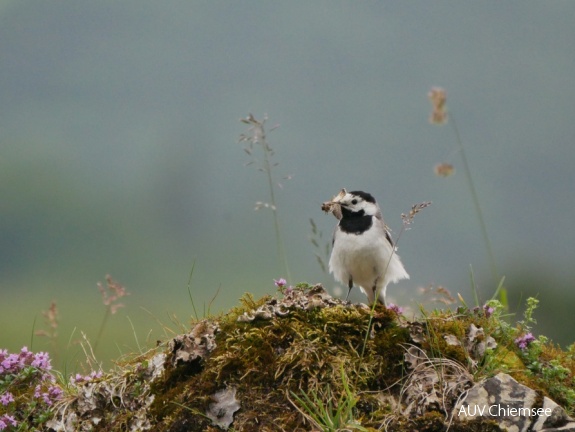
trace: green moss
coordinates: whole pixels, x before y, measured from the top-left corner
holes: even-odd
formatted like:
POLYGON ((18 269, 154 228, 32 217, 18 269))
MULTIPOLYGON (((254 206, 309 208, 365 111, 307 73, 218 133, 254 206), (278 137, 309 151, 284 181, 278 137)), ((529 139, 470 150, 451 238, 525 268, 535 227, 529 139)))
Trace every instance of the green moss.
MULTIPOLYGON (((237 387, 242 406, 233 427, 238 430, 269 426, 271 431, 279 419, 287 430, 303 426, 301 415, 285 396, 291 392, 306 392, 323 389, 329 386, 336 392, 343 390, 338 370, 340 364, 345 365, 354 393, 385 387, 402 376, 403 343, 409 342, 408 330, 397 326, 395 313, 380 307, 376 309, 373 319, 373 338, 368 338, 364 357, 360 358, 371 312, 364 308, 336 305, 332 307, 319 307, 306 310, 294 308, 285 316, 272 319, 238 322, 237 318, 263 305, 269 298, 256 301, 250 296, 244 296, 240 307, 234 309, 220 320, 221 331, 216 335, 217 348, 201 364, 203 370, 181 366, 167 370, 163 382, 153 387, 159 391, 161 386, 169 387, 163 395, 158 395, 151 411, 158 421, 173 424, 173 418, 184 415, 202 426, 197 430, 204 430, 206 424, 203 415, 210 401, 205 397, 216 392, 223 384, 237 387)), ((366 401, 361 405, 363 410, 370 413, 381 411, 381 406, 373 401, 366 401)), ((299 287, 303 292, 311 287, 299 287)))

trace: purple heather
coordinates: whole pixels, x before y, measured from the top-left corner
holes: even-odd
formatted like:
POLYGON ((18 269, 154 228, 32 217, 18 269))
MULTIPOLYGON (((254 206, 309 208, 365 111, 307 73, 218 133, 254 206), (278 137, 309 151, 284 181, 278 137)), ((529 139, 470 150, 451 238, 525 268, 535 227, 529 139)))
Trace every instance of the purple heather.
POLYGON ((390 303, 387 307, 388 310, 391 310, 395 312, 396 314, 401 315, 403 312, 403 308, 392 303, 390 303))
POLYGON ((535 341, 537 339, 531 334, 533 333, 528 333, 526 334, 521 336, 515 339, 515 342, 518 347, 522 350, 526 349, 529 345, 531 343, 535 341))
POLYGON ((14 417, 9 415, 2 415, 4 416, 0 416, 0 430, 4 430, 6 427, 11 426, 16 427, 18 424, 14 417))
POLYGON ((6 392, 0 396, 0 403, 5 406, 14 401, 14 397, 13 396, 10 392, 6 392))
POLYGON ((493 314, 494 310, 494 308, 489 306, 487 304, 483 306, 483 309, 486 317, 488 318, 493 314))
POLYGON ((34 355, 34 359, 31 363, 32 366, 42 369, 49 370, 51 369, 51 364, 49 356, 49 354, 45 352, 39 352, 34 355))
POLYGON ((287 284, 287 281, 283 278, 281 278, 277 280, 274 279, 274 283, 277 287, 281 289, 282 288, 287 284))

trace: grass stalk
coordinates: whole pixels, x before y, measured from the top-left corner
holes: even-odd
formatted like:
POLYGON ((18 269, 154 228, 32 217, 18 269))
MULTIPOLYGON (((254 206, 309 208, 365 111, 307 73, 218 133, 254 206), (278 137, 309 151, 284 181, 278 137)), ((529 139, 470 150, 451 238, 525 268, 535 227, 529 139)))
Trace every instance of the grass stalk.
MULTIPOLYGON (((401 215, 402 221, 402 227, 393 245, 391 253, 386 265, 383 275, 383 279, 384 279, 393 256, 396 252, 397 245, 399 242, 403 233, 408 229, 414 218, 421 210, 431 205, 431 202, 425 202, 413 205, 409 213, 401 215)), ((376 293, 373 304, 371 305, 370 316, 365 337, 360 356, 360 358, 363 358, 371 328, 376 304, 379 297, 379 293, 376 293)))
POLYGON ((478 220, 488 256, 492 275, 494 281, 500 280, 495 257, 483 214, 478 195, 471 173, 470 167, 462 140, 455 119, 450 112, 450 123, 454 133, 456 141, 461 157, 468 186, 478 220))
MULTIPOLYGON (((436 86, 427 94, 433 108, 430 118, 430 124, 442 125, 449 122, 455 136, 456 150, 460 154, 465 174, 466 180, 473 203, 487 253, 493 281, 495 283, 500 280, 497 264, 483 214, 479 199, 479 196, 474 183, 470 167, 461 136, 455 119, 453 115, 447 113, 447 98, 445 90, 436 86)), ((436 169, 436 174, 442 176, 447 176, 454 172, 450 164, 440 164, 436 169)), ((507 296, 506 290, 500 283, 498 290, 500 301, 505 308, 508 309, 507 296)))
MULTIPOLYGON (((238 141, 248 143, 244 150, 247 154, 253 157, 253 147, 257 144, 261 146, 264 156, 259 170, 266 173, 269 192, 269 203, 264 203, 260 202, 256 203, 256 209, 264 207, 272 210, 273 214, 274 227, 278 258, 280 263, 280 267, 284 268, 286 279, 291 282, 291 275, 289 269, 283 238, 281 234, 280 223, 275 191, 275 184, 272 172, 272 167, 279 165, 271 161, 274 152, 269 144, 265 127, 266 117, 261 121, 258 121, 251 113, 245 118, 241 119, 241 122, 250 126, 247 134, 241 134, 238 141)), ((256 159, 252 159, 247 165, 254 163, 256 159)))
MULTIPOLYGON (((370 309, 370 314, 367 328, 362 348, 360 355, 360 358, 363 358, 367 344, 370 333, 374 315, 376 305, 378 302, 379 295, 377 292, 373 303, 370 309)), ((394 246, 391 254, 387 262, 383 275, 384 280, 390 263, 396 250, 395 246, 394 246)), ((402 234, 405 230, 405 225, 403 225, 400 231, 396 240, 395 245, 400 239, 402 234)))
POLYGON ((97 285, 102 297, 102 301, 105 307, 105 313, 103 318, 93 347, 93 351, 96 351, 110 316, 116 313, 121 308, 125 306, 121 303, 117 303, 119 299, 130 294, 121 284, 116 281, 109 275, 106 276, 107 290, 99 281, 97 285))
POLYGON ((291 277, 287 260, 287 257, 283 240, 281 233, 279 217, 275 196, 274 183, 272 175, 272 165, 270 161, 270 156, 271 150, 268 144, 263 124, 261 127, 262 131, 262 145, 264 149, 264 169, 267 174, 268 185, 269 189, 271 209, 273 213, 274 225, 276 241, 278 252, 278 258, 282 261, 286 274, 286 279, 291 282, 291 277))
POLYGON ((93 351, 96 352, 100 341, 107 323, 110 315, 111 315, 111 312, 110 307, 106 307, 106 310, 103 318, 96 338, 94 344, 93 351))
POLYGON ((192 278, 194 271, 196 262, 195 258, 194 258, 190 272, 188 281, 187 286, 187 288, 192 307, 194 314, 196 320, 199 321, 199 317, 196 310, 191 289, 191 284, 192 278))
POLYGON ((325 394, 321 395, 318 391, 312 390, 308 393, 302 392, 300 396, 292 391, 291 394, 297 402, 297 404, 287 397, 295 408, 316 427, 323 431, 327 432, 350 431, 354 430, 367 432, 367 429, 363 427, 355 420, 353 412, 358 401, 359 400, 350 387, 349 382, 344 369, 343 364, 340 364, 340 373, 343 390, 335 405, 336 395, 328 384, 326 387, 325 394))

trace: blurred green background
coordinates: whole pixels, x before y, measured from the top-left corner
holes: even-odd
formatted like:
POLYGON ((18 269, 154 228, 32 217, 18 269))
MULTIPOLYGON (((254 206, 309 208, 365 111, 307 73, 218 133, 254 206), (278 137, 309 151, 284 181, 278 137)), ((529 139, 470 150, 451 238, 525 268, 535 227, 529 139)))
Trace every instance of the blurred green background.
MULTIPOLYGON (((268 201, 265 175, 243 164, 249 161, 237 139, 246 128, 238 120, 250 113, 282 126, 268 136, 276 152, 275 177, 293 176, 278 193, 278 207, 293 281, 322 282, 331 290, 334 282, 320 271, 311 246, 309 218, 314 218, 325 238, 330 238, 335 218, 321 214, 320 205, 343 187, 370 191, 380 202, 387 222, 397 234, 401 227, 400 214, 419 201, 434 201, 401 238, 400 255, 412 278, 388 289, 389 300, 414 310, 427 299, 417 288, 441 285, 473 302, 469 272, 472 265, 482 302, 491 296, 498 282, 494 281, 451 128, 430 125, 427 93, 433 85, 447 89, 449 110, 462 135, 501 275, 505 275, 512 309, 521 311, 525 297, 536 294, 541 301, 536 331, 564 345, 574 341, 574 251, 575 72, 575 2, 522 1, 441 1, 375 2, 310 1, 268 2, 112 0, 90 1, 0 0, 0 347, 16 350, 31 343, 33 328, 44 328, 42 313, 55 300, 60 314, 57 368, 84 358, 75 342, 82 332, 95 339, 105 312, 96 284, 110 274, 131 292, 118 312, 110 318, 96 355, 105 362, 167 336, 159 321, 175 330, 177 320, 186 326, 193 312, 186 285, 195 260, 191 290, 198 313, 212 301, 211 312, 227 311, 246 290, 258 295, 274 292, 273 279, 285 275, 277 257, 271 212, 253 210, 255 201, 268 201), (455 164, 456 174, 444 180, 433 175, 434 164, 446 161, 455 164)), ((47 339, 34 337, 33 350, 50 349, 47 339)))

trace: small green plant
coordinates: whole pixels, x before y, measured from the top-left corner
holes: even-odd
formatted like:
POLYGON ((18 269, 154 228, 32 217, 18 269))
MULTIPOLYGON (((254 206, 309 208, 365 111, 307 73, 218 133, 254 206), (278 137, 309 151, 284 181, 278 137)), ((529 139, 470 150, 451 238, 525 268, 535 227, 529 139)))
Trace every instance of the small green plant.
POLYGON ((541 366, 542 380, 550 384, 549 391, 551 396, 558 400, 562 401, 572 413, 575 408, 575 378, 572 370, 562 365, 559 359, 554 359, 541 366))
POLYGON ((536 338, 532 333, 532 326, 536 321, 533 315, 539 304, 539 299, 529 297, 526 302, 523 320, 518 321, 516 328, 511 328, 511 333, 515 336, 514 343, 518 349, 519 355, 533 380, 541 387, 557 402, 563 405, 569 413, 575 412, 575 357, 572 352, 575 348, 575 343, 566 353, 554 345, 543 335, 536 338))
POLYGON ((302 392, 300 397, 292 391, 291 394, 297 402, 297 404, 290 400, 296 409, 316 427, 325 432, 334 432, 342 430, 347 430, 368 431, 355 420, 354 411, 358 399, 351 390, 348 379, 342 364, 340 366, 341 381, 343 390, 339 398, 328 384, 323 395, 320 391, 312 390, 308 393, 302 392), (332 402, 337 399, 337 403, 332 402))
MULTIPOLYGON (((263 161, 257 164, 259 171, 266 174, 269 191, 269 202, 258 201, 255 206, 255 210, 266 208, 271 210, 273 215, 275 234, 279 260, 283 265, 287 279, 291 280, 287 257, 280 229, 280 223, 275 194, 276 185, 282 187, 282 183, 277 183, 271 170, 279 164, 273 161, 274 151, 268 142, 265 124, 268 118, 264 116, 263 120, 259 121, 250 113, 246 118, 242 118, 241 122, 249 126, 247 133, 240 133, 239 142, 246 143, 244 150, 252 159, 246 165, 256 164, 258 162, 254 155, 254 149, 257 147, 261 149, 263 154, 263 161)), ((271 132, 279 126, 275 126, 270 129, 271 132)), ((285 176, 284 179, 290 179, 290 176, 285 176)))
POLYGON ((524 312, 524 320, 519 321, 518 323, 522 328, 526 330, 530 330, 532 324, 536 324, 538 322, 533 318, 533 314, 539 304, 539 300, 533 297, 529 297, 526 302, 526 308, 524 312))

